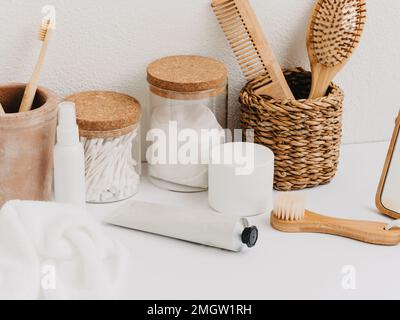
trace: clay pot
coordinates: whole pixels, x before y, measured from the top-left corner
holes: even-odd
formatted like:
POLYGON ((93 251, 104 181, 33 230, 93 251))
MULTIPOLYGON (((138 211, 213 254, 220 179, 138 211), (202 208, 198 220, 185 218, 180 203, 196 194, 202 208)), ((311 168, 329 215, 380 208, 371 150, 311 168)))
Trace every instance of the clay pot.
POLYGON ((7 115, 0 115, 0 207, 8 200, 16 199, 29 200, 50 200, 52 196, 53 162, 53 149, 55 141, 57 118, 57 106, 59 102, 58 96, 50 90, 43 88, 38 89, 31 111, 18 113, 19 106, 24 92, 25 84, 11 84, 7 85, 0 85, 0 101, 7 115))

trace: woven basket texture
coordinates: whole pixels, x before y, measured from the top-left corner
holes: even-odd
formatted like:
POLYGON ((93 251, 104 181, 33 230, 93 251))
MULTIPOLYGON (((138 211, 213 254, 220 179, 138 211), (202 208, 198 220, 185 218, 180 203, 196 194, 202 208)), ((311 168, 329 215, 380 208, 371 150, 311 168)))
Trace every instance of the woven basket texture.
POLYGON ((243 129, 254 129, 254 142, 268 147, 275 153, 275 167, 274 188, 282 191, 299 190, 329 183, 335 175, 338 167, 342 130, 342 116, 344 93, 338 86, 332 83, 325 97, 312 100, 308 100, 311 84, 311 73, 301 68, 297 68, 284 71, 286 78, 297 100, 277 101, 268 96, 255 94, 254 90, 266 79, 258 78, 248 83, 240 93, 241 111, 241 125, 243 129))

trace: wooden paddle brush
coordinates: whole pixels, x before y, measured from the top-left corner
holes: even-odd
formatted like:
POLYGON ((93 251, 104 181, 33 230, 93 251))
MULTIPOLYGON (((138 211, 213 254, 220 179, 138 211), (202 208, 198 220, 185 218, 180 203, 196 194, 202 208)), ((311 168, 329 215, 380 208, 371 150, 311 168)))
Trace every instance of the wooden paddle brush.
POLYGON ((230 45, 246 79, 250 81, 260 76, 264 76, 264 80, 257 85, 254 90, 256 94, 264 94, 276 99, 295 99, 287 83, 283 73, 266 38, 254 12, 248 1, 249 0, 212 0, 212 7, 229 44, 230 45))
POLYGON ((31 110, 38 86, 39 79, 41 70, 44 63, 50 38, 52 31, 51 22, 51 20, 43 21, 39 31, 38 38, 42 43, 42 46, 39 57, 32 76, 25 90, 24 95, 18 112, 23 112, 31 110))
POLYGON ((396 245, 400 243, 400 228, 389 229, 387 224, 383 223, 368 221, 362 221, 341 219, 320 215, 309 211, 305 209, 305 203, 304 199, 301 195, 294 193, 281 193, 275 200, 274 209, 271 215, 271 224, 273 228, 280 231, 294 233, 304 232, 307 233, 321 233, 341 236, 368 243, 382 245, 396 245))
POLYGON ((309 99, 313 99, 325 96, 331 82, 336 75, 346 64, 357 47, 364 29, 366 18, 366 4, 365 0, 317 0, 313 10, 309 25, 307 39, 307 46, 312 72, 312 86, 309 99))

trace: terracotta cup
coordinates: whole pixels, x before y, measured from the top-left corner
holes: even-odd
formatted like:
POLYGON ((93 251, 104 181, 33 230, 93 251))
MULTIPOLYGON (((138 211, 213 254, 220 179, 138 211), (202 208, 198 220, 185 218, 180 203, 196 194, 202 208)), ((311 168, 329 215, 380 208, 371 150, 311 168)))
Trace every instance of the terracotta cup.
POLYGON ((19 106, 24 92, 25 84, 11 84, 7 85, 0 85, 0 102, 7 113, 0 116, 0 208, 6 201, 14 199, 50 201, 52 194, 53 160, 53 156, 57 119, 57 107, 59 100, 58 96, 50 90, 43 88, 38 89, 31 111, 18 113, 19 106))

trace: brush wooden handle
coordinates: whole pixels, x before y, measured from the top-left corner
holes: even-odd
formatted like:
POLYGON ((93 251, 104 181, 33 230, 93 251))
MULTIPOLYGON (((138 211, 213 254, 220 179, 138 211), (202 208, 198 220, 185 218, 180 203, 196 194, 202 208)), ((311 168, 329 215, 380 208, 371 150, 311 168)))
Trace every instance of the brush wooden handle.
POLYGON ((31 78, 28 84, 25 89, 22 101, 18 112, 23 112, 31 110, 38 86, 39 79, 41 70, 44 63, 47 51, 49 41, 52 30, 49 29, 45 38, 42 44, 40 54, 33 73, 31 78))
POLYGON ((0 102, 0 116, 5 114, 4 108, 2 106, 0 102))
POLYGON ((320 215, 309 211, 306 211, 303 219, 296 221, 288 221, 280 219, 272 213, 271 218, 271 223, 272 227, 280 231, 294 233, 298 233, 302 232, 309 233, 319 233, 336 235, 368 243, 380 245, 396 245, 400 243, 400 228, 395 228, 391 230, 384 230, 387 224, 378 222, 341 219, 320 215))
POLYGON ((312 69, 312 84, 309 99, 315 99, 320 98, 326 96, 329 87, 333 79, 344 66, 344 64, 339 65, 332 68, 328 68, 322 65, 318 64, 313 64, 312 69))

